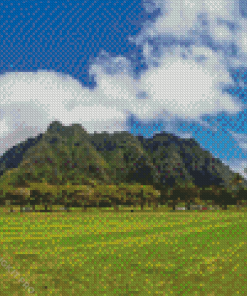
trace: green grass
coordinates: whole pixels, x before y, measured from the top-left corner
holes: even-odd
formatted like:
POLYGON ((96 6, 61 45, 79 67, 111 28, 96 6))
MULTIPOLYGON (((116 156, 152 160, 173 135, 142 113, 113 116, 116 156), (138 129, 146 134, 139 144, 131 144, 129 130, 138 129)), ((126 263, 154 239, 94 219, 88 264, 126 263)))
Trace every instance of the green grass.
MULTIPOLYGON (((130 212, 130 208, 121 208, 118 213, 112 210, 88 209, 88 212, 83 212, 79 209, 74 209, 70 212, 28 213, 7 213, 4 208, 0 208, 0 231, 1 251, 0 255, 14 270, 18 271, 26 283, 36 291, 32 295, 57 295, 61 296, 82 295, 127 295, 208 295, 247 295, 247 210, 229 211, 210 211, 198 212, 186 211, 172 212, 166 211, 161 207, 156 212, 147 210, 130 212)), ((1 295, 29 295, 27 289, 18 281, 20 277, 15 277, 4 267, 0 263, 1 295)))

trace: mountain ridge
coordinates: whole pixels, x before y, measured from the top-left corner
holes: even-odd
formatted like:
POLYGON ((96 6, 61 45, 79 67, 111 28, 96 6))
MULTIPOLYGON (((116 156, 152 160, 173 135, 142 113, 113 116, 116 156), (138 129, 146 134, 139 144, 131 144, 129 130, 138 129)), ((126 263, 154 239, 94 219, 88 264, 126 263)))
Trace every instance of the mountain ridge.
POLYGON ((191 183, 198 187, 220 186, 234 191, 242 187, 247 188, 247 182, 240 175, 233 172, 218 159, 213 157, 211 153, 202 148, 194 139, 184 139, 165 132, 155 134, 151 139, 133 135, 128 132, 117 132, 112 134, 104 133, 88 134, 80 124, 73 124, 65 127, 60 121, 53 121, 48 127, 45 133, 37 135, 34 139, 29 138, 5 152, 0 159, 0 185, 7 182, 16 187, 28 187, 31 183, 44 181, 48 184, 65 184, 69 183, 73 185, 79 184, 83 185, 102 184, 117 184, 121 183, 151 185, 156 189, 173 188, 175 184, 186 184, 191 183), (242 184, 232 183, 234 178, 240 180, 242 184))

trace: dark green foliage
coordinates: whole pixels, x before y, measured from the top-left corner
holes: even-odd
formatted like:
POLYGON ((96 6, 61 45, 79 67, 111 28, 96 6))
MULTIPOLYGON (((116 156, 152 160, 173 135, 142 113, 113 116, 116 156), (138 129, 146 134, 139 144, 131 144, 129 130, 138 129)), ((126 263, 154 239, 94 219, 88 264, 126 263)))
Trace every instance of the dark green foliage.
POLYGON ((17 201, 28 204, 42 204, 46 206, 56 204, 79 207, 98 206, 108 206, 113 202, 115 207, 121 204, 141 206, 141 208, 148 204, 167 204, 174 208, 179 202, 184 201, 188 208, 191 203, 195 203, 199 200, 204 201, 210 200, 224 208, 231 204, 235 204, 246 199, 247 182, 238 174, 234 173, 218 159, 212 157, 210 153, 202 149, 195 140, 185 140, 164 132, 156 135, 151 139, 136 137, 127 132, 120 132, 112 134, 104 133, 89 135, 78 123, 67 127, 58 122, 54 122, 48 127, 47 132, 32 140, 28 139, 24 142, 6 152, 0 160, 2 175, 0 179, 0 189, 3 194, 0 203, 7 197, 15 200, 12 188, 28 188, 33 184, 50 184, 57 190, 57 186, 68 185, 72 188, 78 185, 85 185, 96 190, 95 196, 87 197, 64 188, 63 191, 45 192, 34 187, 30 198, 19 195, 17 201), (102 194, 102 190, 109 190, 108 185, 114 184, 118 186, 123 183, 130 187, 112 193, 102 194), (155 191, 147 193, 146 189, 140 190, 140 184, 150 186, 155 191), (155 190, 160 191, 160 197, 156 196, 155 190), (139 191, 135 193, 134 184, 136 184, 139 191), (16 158, 20 161, 12 161, 16 158), (105 189, 99 186, 104 185, 105 189))

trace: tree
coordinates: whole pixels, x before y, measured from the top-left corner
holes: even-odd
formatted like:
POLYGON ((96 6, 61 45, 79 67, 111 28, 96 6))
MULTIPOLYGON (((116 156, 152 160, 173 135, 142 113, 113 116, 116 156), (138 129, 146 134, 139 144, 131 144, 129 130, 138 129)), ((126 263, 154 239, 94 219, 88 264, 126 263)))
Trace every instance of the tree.
POLYGON ((241 186, 242 181, 243 183, 243 178, 241 177, 239 173, 234 173, 234 175, 231 181, 230 182, 231 188, 234 189, 239 188, 239 186, 241 186))
POLYGON ((230 205, 235 205, 236 203, 236 198, 235 200, 232 193, 229 189, 222 187, 220 187, 217 195, 215 200, 216 200, 217 203, 219 203, 223 210, 227 210, 227 206, 230 205))
MULTIPOLYGON (((239 204, 243 205, 242 204, 243 201, 247 201, 247 189, 242 186, 237 192, 235 195, 236 201, 237 199, 237 203, 239 206, 239 204)), ((244 203, 247 204, 247 202, 244 203)))
POLYGON ((200 188, 200 200, 205 201, 212 201, 212 202, 214 205, 217 204, 217 196, 219 193, 219 186, 213 185, 208 186, 210 187, 206 187, 200 188))

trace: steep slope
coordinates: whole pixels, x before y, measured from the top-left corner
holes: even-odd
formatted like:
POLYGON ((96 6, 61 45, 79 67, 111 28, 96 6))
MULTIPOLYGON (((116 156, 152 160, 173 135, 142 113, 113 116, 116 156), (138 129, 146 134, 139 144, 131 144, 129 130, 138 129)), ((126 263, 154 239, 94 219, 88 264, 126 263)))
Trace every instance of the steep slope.
POLYGON ((39 143, 39 142, 42 138, 43 134, 39 134, 37 137, 33 138, 28 138, 27 140, 20 143, 7 150, 2 156, 0 159, 0 177, 2 176, 5 171, 13 168, 17 168, 23 159, 24 154, 27 152, 30 147, 34 146, 39 143))
MULTIPOLYGON (((127 132, 118 132, 113 134, 103 133, 88 134, 81 125, 63 126, 60 122, 54 121, 49 126, 46 132, 33 139, 29 139, 8 151, 0 158, 1 172, 0 185, 7 182, 15 186, 27 187, 32 182, 43 182, 55 185, 71 184, 78 185, 133 183, 138 183, 146 185, 152 185, 156 188, 172 186, 176 183, 187 184, 191 182, 199 187, 214 185, 220 185, 230 188, 239 188, 238 182, 231 186, 231 182, 236 175, 225 165, 206 151, 193 139, 186 140, 165 132, 156 135, 152 138, 146 139, 142 137, 136 137, 127 132)), ((241 186, 247 187, 246 181, 242 180, 241 186)))
POLYGON ((59 122, 54 122, 48 127, 47 131, 39 142, 35 145, 31 147, 24 153, 22 161, 19 163, 18 168, 12 177, 12 181, 16 182, 20 185, 21 182, 25 183, 36 182, 41 182, 43 179, 51 184, 66 184, 68 180, 73 180, 79 184, 84 183, 88 180, 92 179, 92 180, 96 179, 104 183, 110 183, 110 173, 109 166, 102 156, 96 151, 88 139, 87 133, 83 130, 81 126, 75 125, 71 127, 63 127, 59 122))
MULTIPOLYGON (((154 157, 153 162, 159 164, 159 169, 161 176, 161 181, 163 185, 168 184, 172 187, 176 179, 177 180, 182 183, 192 181, 197 187, 204 187, 212 185, 220 186, 221 185, 228 188, 232 188, 230 184, 235 175, 233 171, 230 170, 228 166, 224 164, 218 159, 213 157, 211 153, 200 147, 200 145, 193 139, 182 139, 174 135, 163 132, 163 133, 155 135, 152 139, 141 139, 144 148, 148 153, 154 157)), ((242 185, 247 187, 247 181, 242 178, 242 185)))
POLYGON ((159 182, 159 174, 147 152, 143 149, 142 145, 137 138, 127 132, 122 133, 115 133, 111 135, 107 133, 91 135, 91 141, 96 149, 106 160, 109 164, 112 169, 112 179, 115 182, 131 183, 135 182, 147 185, 152 185, 159 182))

